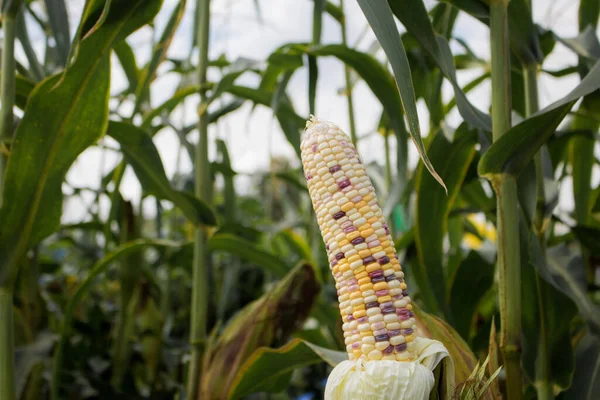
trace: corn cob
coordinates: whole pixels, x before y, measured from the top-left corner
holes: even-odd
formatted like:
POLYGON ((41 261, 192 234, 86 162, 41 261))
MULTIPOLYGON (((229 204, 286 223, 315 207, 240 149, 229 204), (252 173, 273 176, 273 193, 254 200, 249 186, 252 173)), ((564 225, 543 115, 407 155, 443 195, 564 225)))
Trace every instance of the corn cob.
POLYGON ((404 277, 388 226, 385 221, 372 184, 358 154, 349 137, 333 123, 313 116, 307 123, 301 146, 301 156, 308 189, 328 255, 331 271, 335 279, 346 347, 350 360, 386 360, 409 361, 416 359, 414 342, 416 329, 411 303, 404 277))

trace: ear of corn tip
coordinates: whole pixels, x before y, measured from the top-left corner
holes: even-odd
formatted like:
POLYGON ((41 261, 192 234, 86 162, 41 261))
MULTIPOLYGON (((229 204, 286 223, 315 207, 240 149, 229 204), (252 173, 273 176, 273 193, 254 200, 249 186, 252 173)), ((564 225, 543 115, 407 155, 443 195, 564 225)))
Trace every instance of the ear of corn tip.
POLYGON ((372 185, 361 159, 348 136, 334 124, 312 115, 302 139, 301 150, 302 161, 309 192, 328 254, 332 274, 335 278, 346 346, 350 359, 410 361, 415 359, 415 337, 416 329, 411 302, 390 233, 372 185))

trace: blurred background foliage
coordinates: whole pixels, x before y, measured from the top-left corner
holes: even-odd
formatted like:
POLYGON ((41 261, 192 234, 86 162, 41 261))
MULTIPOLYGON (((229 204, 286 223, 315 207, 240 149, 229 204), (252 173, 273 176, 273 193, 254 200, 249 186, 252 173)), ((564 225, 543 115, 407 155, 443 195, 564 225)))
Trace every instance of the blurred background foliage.
MULTIPOLYGON (((372 38, 371 46, 348 43, 346 20, 344 1, 302 0, 314 7, 313 20, 305 22, 306 41, 280 44, 264 59, 229 59, 224 55, 203 60, 199 43, 203 2, 148 0, 89 0, 84 3, 61 0, 4 0, 2 26, 2 207, 0 211, 0 294, 9 296, 12 307, 15 352, 14 389, 18 399, 65 398, 186 398, 186 382, 193 378, 199 387, 189 392, 200 398, 319 399, 331 367, 345 357, 336 291, 299 162, 300 136, 309 113, 320 115, 319 67, 324 59, 338 63, 346 85, 335 94, 344 98, 343 125, 361 150, 392 231, 423 331, 447 345, 455 361, 457 387, 464 385, 477 363, 489 357, 488 375, 503 364, 498 345, 500 318, 498 302, 496 196, 491 183, 499 175, 517 178, 522 296, 522 365, 526 398, 600 399, 600 161, 600 80, 597 0, 578 1, 579 36, 563 37, 534 23, 528 0, 512 0, 508 7, 512 126, 503 142, 492 140, 491 114, 469 93, 489 84, 491 65, 454 34, 458 20, 488 26, 491 0, 424 2, 420 0, 358 1, 366 17, 361 20, 362 37, 372 38), (234 170, 230 148, 245 127, 227 125, 230 117, 248 109, 248 114, 269 108, 268 141, 255 146, 271 149, 266 171, 234 170), (206 338, 190 342, 197 245, 203 246, 206 338), (559 79, 578 77, 567 96, 539 111, 531 91, 538 75, 559 79), (92 148, 99 153, 100 185, 73 185, 68 179, 92 148), (356 127, 365 111, 353 92, 368 89, 379 118, 366 133, 356 127), (163 131, 173 132, 176 166, 166 174, 156 137, 163 131), (577 55, 577 62, 556 71, 543 63, 558 47, 577 55), (198 131, 209 129, 233 131, 231 139, 210 135, 210 160, 199 155, 198 131), (139 29, 150 31, 149 56, 140 57, 140 44, 131 39, 139 29), (191 346, 199 350, 201 375, 188 376, 191 346), (324 43, 321 36, 324 23, 339 28, 339 40, 324 43), (174 84, 169 96, 151 89, 166 74, 174 84), (291 146, 287 156, 272 150, 279 132, 291 146), (183 17, 199 8, 195 29, 180 29, 183 17), (191 44, 187 58, 170 56, 180 42, 191 44), (302 74, 306 87, 298 95, 288 84, 302 74), (381 31, 392 20, 400 29, 394 35, 381 31), (205 185, 194 196, 194 183, 201 174, 205 185), (471 82, 456 79, 466 70, 474 73, 471 82), (183 159, 196 160, 195 170, 183 167, 183 159), (417 163, 416 147, 429 156, 417 163), (42 32, 44 40, 32 40, 32 32, 42 32), (393 51, 400 39, 406 53, 393 51), (139 181, 139 193, 126 186, 139 181), (414 99, 406 89, 412 78, 414 99), (302 107, 293 102, 304 95, 302 107)), ((503 371, 482 397, 495 399, 506 389, 503 371)), ((258 22, 269 1, 252 2, 258 22)), ((440 385, 432 397, 450 398, 440 385)), ((77 172, 93 182, 91 169, 77 172)), ((4 389, 0 400, 12 400, 4 389)))

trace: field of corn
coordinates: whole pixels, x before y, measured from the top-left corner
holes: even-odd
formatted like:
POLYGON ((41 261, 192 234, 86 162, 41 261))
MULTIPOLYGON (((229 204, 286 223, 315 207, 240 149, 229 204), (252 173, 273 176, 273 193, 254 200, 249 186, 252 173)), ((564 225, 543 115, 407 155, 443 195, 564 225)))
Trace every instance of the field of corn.
POLYGON ((0 400, 78 399, 427 400, 524 399, 599 400, 600 392, 600 0, 2 0, 1 13, 0 126, 0 400))

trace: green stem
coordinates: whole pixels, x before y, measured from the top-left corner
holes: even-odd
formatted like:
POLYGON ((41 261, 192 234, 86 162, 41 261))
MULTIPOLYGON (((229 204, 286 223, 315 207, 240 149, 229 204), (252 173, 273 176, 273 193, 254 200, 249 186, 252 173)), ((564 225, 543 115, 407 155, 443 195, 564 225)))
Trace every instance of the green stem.
MULTIPOLYGON (((520 400, 522 396, 522 374, 520 366, 521 350, 521 285, 519 231, 519 215, 516 178, 509 176, 497 176, 492 183, 497 195, 497 223, 498 245, 499 294, 500 312, 502 321, 500 347, 503 354, 506 373, 506 392, 508 400, 520 400)), ((493 138, 495 143, 511 126, 510 67, 510 58, 507 17, 508 0, 491 0, 490 11, 492 82, 492 108, 493 138)))
MULTIPOLYGON (((139 253, 135 253, 123 259, 120 266, 120 306, 118 319, 116 325, 116 329, 115 340, 113 350, 113 371, 111 383, 115 389, 119 390, 126 372, 130 355, 129 339, 133 331, 134 309, 134 305, 137 299, 137 292, 136 288, 141 272, 140 267, 142 260, 139 253)), ((122 219, 121 244, 128 243, 140 235, 143 218, 143 195, 141 195, 139 205, 139 221, 136 221, 135 214, 131 202, 124 202, 123 207, 124 212, 122 219)))
MULTIPOLYGON (((548 335, 548 321, 546 320, 545 305, 544 301, 547 297, 547 285, 536 273, 536 281, 537 297, 539 312, 539 331, 538 358, 536 364, 536 387, 539 400, 549 400, 554 398, 552 387, 550 365, 550 353, 548 335)), ((546 258, 545 225, 545 203, 544 180, 542 161, 542 152, 539 150, 535 157, 537 196, 537 202, 536 211, 534 219, 534 231, 538 239, 542 252, 542 256, 546 258)), ((523 71, 525 95, 525 105, 526 117, 530 116, 539 110, 538 91, 537 78, 538 66, 535 64, 525 66, 523 71)))
POLYGON ((15 385, 14 350, 14 333, 13 310, 13 296, 12 291, 0 287, 0 379, 0 400, 13 400, 16 398, 15 385))
MULTIPOLYGON (((346 89, 347 103, 349 120, 350 132, 351 140, 356 148, 358 137, 357 139, 355 117, 352 92, 353 92, 352 84, 351 80, 350 69, 347 64, 344 64, 345 85, 346 89)), ((347 47, 346 20, 344 15, 341 22, 341 28, 342 44, 347 47)), ((340 0, 340 4, 339 6, 342 11, 344 11, 344 0, 340 0)))
POLYGON ((13 134, 14 117, 13 112, 15 93, 15 73, 16 65, 14 55, 14 44, 16 32, 16 14, 5 13, 3 16, 3 32, 4 36, 3 41, 0 92, 1 109, 0 113, 0 207, 2 206, 3 198, 4 177, 6 168, 7 158, 2 153, 3 146, 9 147, 13 134))
MULTIPOLYGON (((196 228, 194 248, 190 337, 190 341, 192 350, 187 383, 187 398, 191 400, 199 398, 203 349, 207 331, 208 297, 208 251, 206 245, 207 236, 203 227, 196 228)), ((200 199, 210 202, 211 198, 211 183, 210 166, 208 156, 208 120, 206 112, 208 101, 206 93, 206 77, 209 61, 208 57, 210 28, 210 0, 198 0, 196 13, 197 35, 197 40, 199 51, 199 60, 197 71, 200 88, 199 92, 200 98, 198 128, 199 136, 195 154, 195 193, 200 199)))
POLYGON ((389 193, 392 185, 392 171, 391 167, 390 148, 390 131, 386 130, 384 138, 385 160, 386 165, 385 166, 385 177, 386 187, 389 193))

